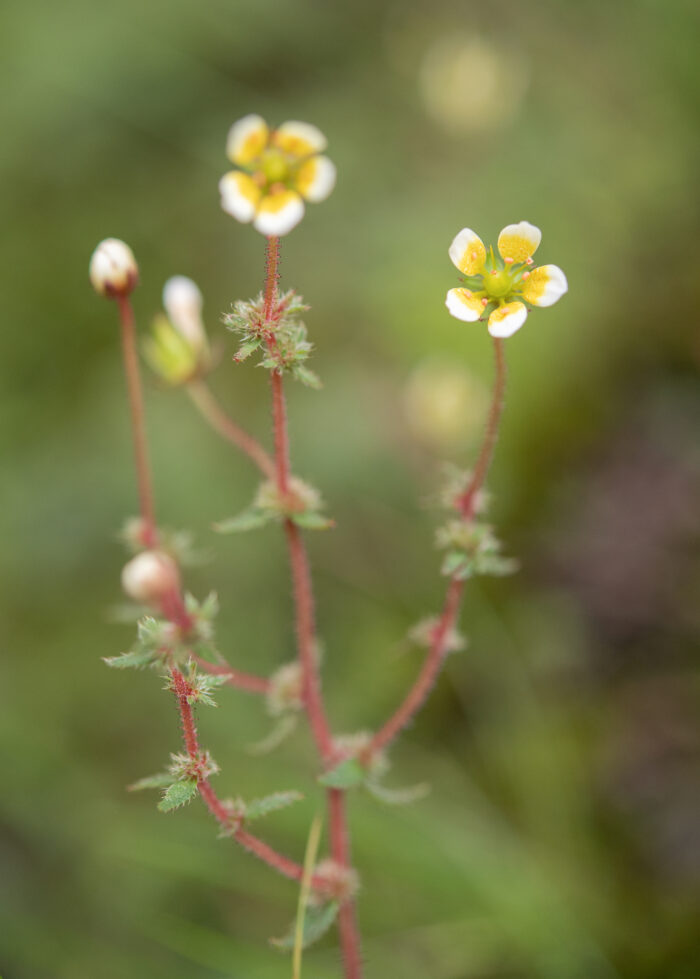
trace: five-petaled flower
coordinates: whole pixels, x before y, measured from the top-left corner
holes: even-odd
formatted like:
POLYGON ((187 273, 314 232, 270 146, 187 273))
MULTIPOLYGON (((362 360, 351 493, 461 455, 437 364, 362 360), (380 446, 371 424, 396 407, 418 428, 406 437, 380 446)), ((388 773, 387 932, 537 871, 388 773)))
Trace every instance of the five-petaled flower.
POLYGON ((304 215, 305 201, 320 202, 329 196, 335 184, 336 172, 334 164, 323 154, 328 141, 314 125, 295 121, 286 122, 272 130, 260 116, 251 114, 234 123, 229 132, 226 149, 229 159, 239 168, 224 175, 219 184, 222 208, 243 223, 253 222, 254 227, 265 236, 284 236, 297 225, 304 215))
POLYGON ((465 287, 449 289, 445 304, 453 316, 463 321, 476 321, 488 314, 488 330, 493 337, 509 337, 523 325, 528 314, 526 303, 536 306, 549 306, 556 302, 569 288, 563 270, 553 264, 531 268, 533 255, 541 241, 540 229, 522 220, 519 224, 508 225, 499 233, 498 244, 500 260, 496 258, 492 246, 488 251, 479 237, 469 228, 462 229, 454 239, 449 249, 449 256, 454 264, 465 277, 465 287))

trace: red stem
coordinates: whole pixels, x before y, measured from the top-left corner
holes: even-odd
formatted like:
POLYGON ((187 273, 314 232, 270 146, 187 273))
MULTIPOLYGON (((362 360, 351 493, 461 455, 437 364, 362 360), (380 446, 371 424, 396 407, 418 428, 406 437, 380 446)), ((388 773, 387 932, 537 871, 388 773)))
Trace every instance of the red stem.
MULTIPOLYGON (((305 709, 317 748, 324 763, 328 763, 333 757, 333 739, 324 706, 316 654, 313 589, 306 550, 298 526, 288 519, 283 522, 288 548, 294 595, 298 654, 301 667, 305 709)), ((271 378, 276 472, 278 491, 282 497, 288 493, 290 476, 289 445, 282 374, 280 370, 272 370, 271 378)), ((361 979, 362 969, 359 934, 355 914, 354 901, 349 897, 341 903, 338 920, 342 955, 346 979, 361 979)), ((345 793, 340 790, 330 790, 327 794, 331 851, 333 858, 341 867, 350 869, 345 793)), ((273 309, 279 275, 279 238, 268 238, 267 249, 264 313, 266 322, 271 328, 273 309)), ((267 348, 274 352, 274 339, 271 333, 267 348)))
MULTIPOLYGON (((463 581, 452 578, 449 583, 444 606, 425 660, 417 678, 404 700, 394 714, 374 736, 367 753, 380 750, 387 746, 412 719, 424 703, 443 665, 448 646, 449 635, 457 620, 464 586, 463 581)), ((493 456, 503 408, 506 377, 505 359, 502 339, 494 337, 494 349, 496 370, 492 400, 481 447, 470 483, 465 491, 455 502, 456 507, 464 519, 471 519, 478 493, 484 484, 493 456)))
POLYGON ((441 669, 448 646, 447 639, 456 621, 464 585, 462 581, 451 579, 442 613, 434 634, 432 643, 417 679, 397 711, 374 736, 368 749, 369 755, 384 748, 411 720, 425 701, 441 669))
POLYGON ((233 669, 226 664, 214 664, 195 654, 192 659, 207 673, 227 677, 226 684, 236 688, 253 693, 266 694, 270 688, 270 682, 268 678, 233 669))
POLYGON ((327 763, 333 755, 333 740, 323 701, 317 658, 315 631, 313 593, 307 553, 298 526, 288 519, 283 522, 288 548, 293 585, 296 614, 297 647, 302 670, 304 702, 312 731, 320 756, 327 763))
POLYGON ((469 484, 463 494, 459 496, 455 504, 462 516, 468 520, 473 514, 477 494, 484 484, 494 453, 503 409, 506 378, 506 370, 503 340, 494 336, 493 340, 496 370, 493 394, 481 449, 469 484))
MULTIPOLYGON (((224 829, 228 830, 237 842, 264 862, 283 875, 297 881, 301 881, 304 871, 303 866, 279 853, 267 844, 240 826, 236 827, 232 819, 231 813, 219 798, 205 774, 197 777, 197 788, 202 799, 211 813, 224 829)), ((197 764, 201 758, 200 749, 192 710, 188 697, 191 691, 185 677, 178 668, 173 666, 170 670, 179 710, 186 749, 191 761, 197 764)), ((317 880, 317 884, 324 884, 317 880)))
POLYGON ((117 294, 116 299, 120 315, 123 358, 131 413, 133 440, 141 515, 143 523, 142 538, 143 545, 148 548, 157 545, 157 534, 155 522, 152 486, 149 464, 145 427, 143 399, 136 346, 134 315, 129 298, 124 294, 117 294))
POLYGON ((268 479, 275 479, 275 468, 274 463, 270 456, 256 439, 231 419, 222 408, 207 385, 199 379, 187 385, 187 390, 191 399, 209 425, 220 435, 245 453, 268 479))
MULTIPOLYGON (((362 965, 360 943, 354 901, 347 899, 341 904, 338 915, 338 922, 342 954, 346 979, 362 979, 362 965)), ((350 849, 346 813, 346 798, 343 790, 329 789, 327 793, 327 800, 329 815, 329 829, 331 852, 333 858, 341 867, 351 867, 350 849)))

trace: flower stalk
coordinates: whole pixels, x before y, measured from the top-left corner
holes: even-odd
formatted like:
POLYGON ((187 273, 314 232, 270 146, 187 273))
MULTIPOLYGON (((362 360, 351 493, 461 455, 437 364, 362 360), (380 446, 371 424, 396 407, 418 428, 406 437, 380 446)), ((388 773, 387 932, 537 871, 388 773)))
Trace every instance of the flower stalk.
POLYGON ((157 540, 152 485, 145 428, 145 413, 136 346, 133 310, 128 294, 121 293, 116 296, 120 319, 123 360, 131 414, 132 431, 140 509, 142 520, 142 542, 145 548, 155 547, 157 540))

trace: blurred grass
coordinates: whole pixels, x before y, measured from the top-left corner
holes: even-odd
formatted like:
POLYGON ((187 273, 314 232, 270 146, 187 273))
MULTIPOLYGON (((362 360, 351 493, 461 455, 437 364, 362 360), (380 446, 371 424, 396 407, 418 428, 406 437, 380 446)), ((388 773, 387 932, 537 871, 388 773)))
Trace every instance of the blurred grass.
MULTIPOLYGON (((441 307, 452 274, 445 247, 465 223, 489 239, 506 223, 526 217, 543 228, 542 258, 566 269, 571 291, 557 307, 537 314, 508 346, 510 377, 506 419, 491 480, 495 518, 525 567, 517 579, 470 588, 463 622, 471 647, 452 661, 430 704, 393 753, 395 785, 432 779, 431 799, 396 813, 353 797, 352 813, 369 977, 690 979, 697 974, 698 801, 692 772, 697 756, 697 523, 678 517, 698 486, 697 308, 698 14, 688 1, 437 3, 178 0, 105 4, 6 1, 0 13, 3 94, 0 379, 0 587, 3 697, 0 742, 5 774, 0 804, 0 970, 5 979, 289 976, 289 962, 264 944, 293 919, 295 891, 221 840, 198 805, 164 818, 150 800, 125 795, 124 785, 158 768, 178 743, 177 720, 155 677, 111 675, 99 660, 129 643, 129 629, 107 624, 123 558, 113 536, 136 501, 113 313, 87 286, 87 261, 97 240, 115 234, 131 243, 143 270, 136 311, 145 328, 168 274, 189 273, 203 288, 210 331, 220 337, 219 312, 260 288, 263 241, 219 211, 217 190, 227 126, 244 112, 314 121, 327 133, 340 176, 335 194, 284 243, 283 276, 313 304, 308 318, 324 392, 290 391, 295 467, 323 489, 339 530, 312 542, 329 709, 342 731, 372 726, 391 709, 417 669, 414 653, 401 654, 400 638, 441 597, 430 514, 417 504, 435 486, 436 460, 411 440, 402 411, 404 383, 415 365, 436 354, 457 361, 488 384, 491 354, 482 330, 457 325, 441 307), (424 97, 425 62, 434 44, 458 35, 483 44, 500 72, 521 72, 511 115, 491 126, 445 127, 424 97), (619 579, 620 597, 644 563, 644 616, 619 599, 616 620, 601 612, 609 561, 586 555, 599 539, 629 559, 619 579), (617 531, 651 477, 651 499, 639 516, 640 538, 666 513, 651 560, 635 559, 635 539, 617 531)), ((294 654, 283 545, 272 532, 238 540, 212 540, 210 522, 242 508, 255 488, 254 474, 203 430, 184 400, 149 385, 149 424, 162 522, 193 528, 214 559, 190 580, 197 595, 215 586, 222 596, 221 645, 236 664, 265 672, 294 654)), ((302 733, 269 759, 252 761, 243 748, 268 730, 258 703, 224 693, 220 710, 202 714, 202 736, 222 765, 221 791, 250 797, 277 788, 303 788, 308 801, 269 820, 268 838, 298 856, 317 806, 311 747, 302 733)), ((261 436, 268 430, 267 394, 258 371, 232 367, 226 356, 213 384, 235 413, 261 436)), ((337 974, 331 940, 304 956, 307 979, 337 974)))

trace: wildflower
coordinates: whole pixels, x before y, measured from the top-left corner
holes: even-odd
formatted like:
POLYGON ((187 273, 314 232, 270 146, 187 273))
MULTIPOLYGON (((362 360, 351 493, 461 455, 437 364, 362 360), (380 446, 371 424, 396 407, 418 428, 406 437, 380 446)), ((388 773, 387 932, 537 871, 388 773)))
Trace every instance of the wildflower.
POLYGON ((128 562, 123 568, 121 578, 122 586, 126 594, 135 601, 144 604, 155 604, 179 588, 179 574, 177 566, 170 556, 161 551, 152 550, 142 552, 128 562))
POLYGON ((519 224, 508 225, 499 233, 498 244, 500 259, 496 258, 492 246, 488 251, 479 237, 471 229, 463 228, 454 239, 449 250, 449 256, 455 265, 465 276, 465 287, 450 289, 447 294, 446 305, 452 316, 463 321, 476 321, 488 313, 488 330, 493 337, 509 337, 523 325, 528 314, 526 303, 536 306, 549 306, 556 302, 569 288, 563 270, 553 264, 531 268, 533 255, 541 241, 540 229, 522 220, 519 224))
POLYGON ((144 354, 153 370, 167 383, 174 385, 186 383, 210 367, 210 353, 201 313, 203 301, 200 290, 192 280, 184 276, 174 276, 167 281, 163 290, 163 304, 167 315, 160 314, 155 317, 152 326, 152 334, 144 341, 144 354))
POLYGON ((265 236, 284 236, 299 223, 305 212, 305 201, 320 202, 329 196, 335 184, 336 172, 334 164, 322 154, 327 144, 325 137, 314 125, 290 120, 272 131, 260 116, 251 114, 234 123, 229 132, 227 142, 227 156, 239 169, 228 172, 219 183, 222 208, 244 224, 252 221, 254 227, 265 236))
POLYGON ((138 267, 132 251, 123 241, 115 238, 108 238, 99 243, 92 255, 89 267, 89 276, 92 284, 97 293, 109 297, 113 297, 117 295, 128 295, 135 287, 138 281, 138 267))

